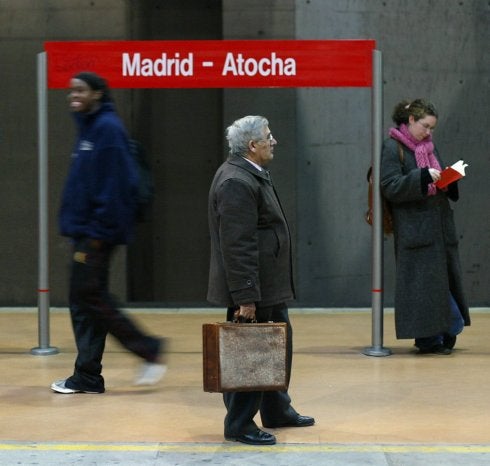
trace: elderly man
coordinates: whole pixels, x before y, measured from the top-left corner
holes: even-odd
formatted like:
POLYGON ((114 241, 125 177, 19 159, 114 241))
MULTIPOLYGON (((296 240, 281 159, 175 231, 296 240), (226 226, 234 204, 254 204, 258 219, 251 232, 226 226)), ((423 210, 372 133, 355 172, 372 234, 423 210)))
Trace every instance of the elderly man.
MULTIPOLYGON (((288 330, 288 377, 291 369, 292 353, 292 330, 288 315, 287 301, 295 298, 292 276, 291 248, 288 224, 266 167, 272 161, 274 147, 277 143, 270 131, 267 119, 260 116, 246 116, 234 122, 226 131, 230 155, 217 171, 210 189, 208 209, 211 244, 211 252, 208 299, 211 303, 227 306, 227 320, 242 319, 248 320, 286 322, 288 330)), ((287 390, 267 392, 233 392, 224 394, 224 401, 227 411, 224 424, 224 434, 226 439, 254 445, 271 445, 276 443, 275 436, 258 428, 253 419, 259 409, 263 426, 269 428, 310 426, 314 424, 314 418, 300 415, 293 409, 287 390)))

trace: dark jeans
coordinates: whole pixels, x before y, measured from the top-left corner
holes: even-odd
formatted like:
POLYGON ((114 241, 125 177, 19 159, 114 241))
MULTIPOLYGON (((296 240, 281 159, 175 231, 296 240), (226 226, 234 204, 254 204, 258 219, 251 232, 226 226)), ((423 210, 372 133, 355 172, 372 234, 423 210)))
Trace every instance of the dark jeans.
MULTIPOLYGON (((464 320, 457 304, 454 298, 450 292, 449 301, 450 301, 451 319, 451 327, 447 335, 451 336, 455 336, 462 332, 464 327, 464 320)), ((415 346, 423 350, 431 349, 434 346, 443 344, 444 338, 444 334, 440 334, 435 336, 427 337, 421 337, 415 339, 415 346)))
MULTIPOLYGON (((295 419, 298 415, 291 405, 291 399, 286 391, 269 391, 265 392, 229 392, 222 394, 227 411, 224 423, 224 429, 225 437, 232 437, 253 432, 257 427, 253 419, 259 410, 261 418, 263 424, 272 425, 282 424, 295 419)), ((256 318, 258 322, 285 322, 287 326, 287 375, 289 380, 291 371, 292 355, 292 329, 288 315, 288 309, 285 302, 277 305, 266 307, 257 307, 256 318)), ((228 308, 227 320, 232 321, 235 308, 228 308)))
POLYGON ((115 302, 108 292, 109 268, 111 258, 114 250, 114 246, 87 239, 75 242, 71 270, 69 303, 72 323, 78 354, 75 364, 74 374, 67 380, 67 386, 71 388, 83 389, 96 391, 104 388, 104 380, 101 374, 102 368, 101 364, 107 333, 113 335, 125 348, 148 361, 155 361, 158 356, 160 348, 160 341, 156 338, 145 335, 127 316, 117 309, 115 302))

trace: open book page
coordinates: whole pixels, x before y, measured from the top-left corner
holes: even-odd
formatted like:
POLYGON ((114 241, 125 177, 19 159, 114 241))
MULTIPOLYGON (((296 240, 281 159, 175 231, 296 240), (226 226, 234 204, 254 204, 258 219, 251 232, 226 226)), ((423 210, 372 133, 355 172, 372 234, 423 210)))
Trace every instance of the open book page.
POLYGON ((440 189, 445 187, 451 183, 460 179, 465 176, 465 169, 468 165, 463 160, 459 160, 451 166, 446 168, 441 173, 441 179, 434 184, 440 189))

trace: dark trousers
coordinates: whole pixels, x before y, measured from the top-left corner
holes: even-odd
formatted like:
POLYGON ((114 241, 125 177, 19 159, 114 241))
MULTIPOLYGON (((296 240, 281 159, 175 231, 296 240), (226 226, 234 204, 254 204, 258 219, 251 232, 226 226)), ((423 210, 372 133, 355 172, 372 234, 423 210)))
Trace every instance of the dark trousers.
MULTIPOLYGON (((291 399, 286 391, 269 391, 265 392, 229 392, 222 394, 227 412, 224 423, 224 429, 225 437, 234 437, 254 431, 257 427, 253 419, 259 410, 263 424, 270 425, 282 424, 296 418, 298 414, 291 405, 291 399)), ((287 326, 287 376, 289 382, 292 359, 292 329, 288 315, 288 309, 285 302, 277 305, 266 307, 257 307, 256 318, 258 322, 285 322, 287 326)), ((228 308, 227 320, 232 321, 235 308, 228 308)))
POLYGON ((70 281, 70 293, 69 298, 71 319, 78 353, 75 364, 74 374, 67 380, 67 387, 90 390, 99 390, 104 388, 104 380, 101 374, 102 370, 102 360, 107 333, 111 334, 127 349, 147 361, 154 361, 158 357, 160 342, 157 338, 145 335, 125 314, 118 310, 115 303, 108 290, 109 272, 110 261, 114 250, 114 246, 85 239, 77 242, 74 247, 70 281))
MULTIPOLYGON (((451 316, 451 326, 449 332, 445 335, 451 336, 455 336, 462 332, 464 328, 464 320, 461 312, 454 298, 450 292, 449 297, 451 316)), ((415 346, 422 350, 428 350, 437 345, 443 344, 445 333, 440 334, 429 337, 423 337, 415 338, 415 346)))

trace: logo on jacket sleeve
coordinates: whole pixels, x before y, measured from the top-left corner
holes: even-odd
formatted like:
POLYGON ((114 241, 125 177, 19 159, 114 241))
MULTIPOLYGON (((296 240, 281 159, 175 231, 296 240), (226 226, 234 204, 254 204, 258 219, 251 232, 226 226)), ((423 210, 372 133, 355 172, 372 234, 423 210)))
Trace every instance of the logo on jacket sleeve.
POLYGON ((91 142, 87 140, 83 140, 80 142, 79 149, 81 151, 89 151, 93 150, 94 146, 95 145, 91 142))

